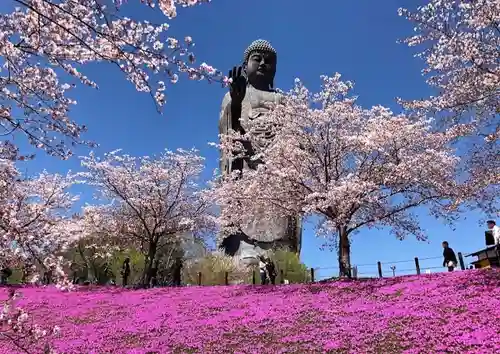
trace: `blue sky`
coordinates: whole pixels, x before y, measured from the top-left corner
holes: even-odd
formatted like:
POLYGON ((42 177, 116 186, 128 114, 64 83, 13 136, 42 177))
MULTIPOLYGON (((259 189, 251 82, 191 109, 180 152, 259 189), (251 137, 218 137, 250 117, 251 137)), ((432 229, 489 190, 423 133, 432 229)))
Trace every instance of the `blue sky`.
MULTIPOLYGON (((395 100, 396 96, 410 99, 423 97, 431 93, 420 73, 423 64, 413 56, 415 51, 395 42, 412 32, 412 25, 396 15, 398 7, 405 6, 413 8, 422 2, 413 0, 353 1, 346 2, 328 1, 305 2, 292 0, 256 0, 250 1, 228 0, 214 0, 211 4, 189 9, 180 9, 178 18, 169 22, 171 35, 180 39, 190 34, 196 43, 195 53, 200 63, 204 61, 225 72, 241 62, 243 52, 250 42, 259 38, 268 39, 278 51, 278 68, 275 86, 285 90, 290 88, 295 77, 300 77, 310 89, 318 89, 320 75, 340 72, 345 80, 353 80, 360 104, 367 106, 382 104, 398 110, 395 100)), ((139 93, 110 65, 90 65, 84 72, 100 84, 99 90, 82 87, 77 88, 71 95, 79 101, 72 114, 75 120, 88 126, 89 131, 84 138, 101 144, 96 152, 101 153, 120 148, 131 155, 151 155, 167 149, 198 147, 207 161, 206 178, 210 176, 217 165, 218 152, 206 144, 217 139, 217 126, 220 104, 225 91, 220 85, 189 81, 184 77, 175 85, 168 86, 166 107, 163 115, 158 115, 149 95, 139 93)), ((364 230, 353 238, 352 254, 353 264, 374 264, 360 269, 362 273, 376 273, 376 261, 384 262, 384 271, 390 272, 391 261, 441 256, 441 240, 447 239, 454 249, 465 253, 479 249, 484 245, 483 226, 477 221, 487 216, 472 212, 464 215, 454 231, 423 213, 420 220, 428 233, 429 242, 421 242, 411 239, 398 241, 386 231, 372 231, 364 230)), ((336 253, 318 250, 323 241, 315 239, 310 227, 305 228, 301 258, 310 267, 336 267, 337 261, 336 253)), ((37 151, 37 159, 19 167, 30 175, 44 168, 51 172, 61 172, 80 169, 78 158, 64 162, 37 151)), ((129 0, 126 15, 158 22, 165 20, 160 13, 139 5, 139 1, 129 0)), ((441 259, 420 262, 423 268, 441 265, 441 259)), ((88 190, 82 190, 82 201, 90 201, 92 193, 88 190)), ((410 263, 396 264, 396 271, 413 267, 410 263)), ((331 274, 334 270, 319 270, 319 276, 331 274)), ((88 150, 78 148, 75 155, 87 154, 88 150)), ((16 138, 23 148, 22 139, 16 138)))

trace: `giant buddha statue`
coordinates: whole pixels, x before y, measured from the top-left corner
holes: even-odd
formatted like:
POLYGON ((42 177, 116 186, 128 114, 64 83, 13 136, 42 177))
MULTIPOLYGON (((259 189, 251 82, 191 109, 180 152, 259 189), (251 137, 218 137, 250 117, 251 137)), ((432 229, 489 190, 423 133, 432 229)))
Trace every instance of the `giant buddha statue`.
MULTIPOLYGON (((262 144, 275 137, 265 125, 255 123, 256 119, 266 114, 272 105, 281 102, 282 96, 274 90, 274 80, 277 63, 277 52, 268 41, 260 39, 253 42, 244 52, 242 65, 231 69, 228 76, 233 80, 229 86, 229 91, 224 97, 221 109, 219 123, 219 134, 225 134, 231 130, 246 132, 258 135, 258 140, 262 144)), ((258 263, 259 256, 263 255, 272 250, 285 250, 300 253, 302 228, 300 218, 294 215, 276 220, 270 221, 256 215, 253 223, 246 227, 241 227, 239 232, 230 234, 223 234, 221 246, 227 254, 236 257, 245 264, 253 264, 258 263)), ((220 160, 220 169, 222 174, 229 174, 236 169, 244 174, 247 169, 256 169, 259 162, 251 158, 255 151, 264 146, 246 146, 247 153, 246 157, 231 159, 222 152, 220 160)))

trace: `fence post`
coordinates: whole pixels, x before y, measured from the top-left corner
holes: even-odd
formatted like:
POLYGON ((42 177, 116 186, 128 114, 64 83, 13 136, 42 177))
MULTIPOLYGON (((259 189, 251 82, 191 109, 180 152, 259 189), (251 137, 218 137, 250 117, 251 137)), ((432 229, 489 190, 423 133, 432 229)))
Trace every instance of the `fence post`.
POLYGON ((280 284, 284 284, 284 273, 283 269, 280 269, 280 284))
POLYGON ((226 271, 225 274, 225 278, 224 282, 225 280, 225 285, 229 285, 229 281, 228 276, 229 276, 229 272, 226 271))
POLYGON ((461 252, 458 252, 458 256, 461 269, 461 270, 465 270, 465 264, 463 258, 463 256, 461 252))
POLYGON ((255 285, 256 283, 256 272, 254 269, 252 272, 252 284, 255 285))
POLYGON ((200 272, 198 272, 198 285, 201 286, 202 284, 202 273, 200 272))
POLYGON ((382 265, 380 261, 378 261, 377 264, 378 270, 378 274, 381 279, 382 277, 382 265))
POLYGON ((420 275, 421 273, 419 262, 418 257, 415 257, 415 263, 417 275, 420 275))
POLYGON ((311 277, 311 282, 314 283, 315 281, 315 275, 314 268, 312 268, 310 269, 311 277))

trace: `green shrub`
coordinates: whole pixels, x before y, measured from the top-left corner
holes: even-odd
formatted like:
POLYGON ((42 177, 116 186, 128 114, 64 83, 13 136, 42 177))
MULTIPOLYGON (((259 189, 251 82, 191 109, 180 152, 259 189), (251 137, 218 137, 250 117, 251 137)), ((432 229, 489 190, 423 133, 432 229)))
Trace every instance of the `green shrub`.
POLYGON ((144 269, 145 257, 142 253, 135 249, 129 249, 127 250, 114 252, 110 261, 110 267, 112 271, 115 276, 117 284, 121 284, 122 280, 121 272, 124 260, 128 257, 130 258, 130 267, 131 273, 128 282, 130 284, 136 284, 140 282, 142 274, 144 269))
POLYGON ((198 285, 198 275, 201 271, 202 285, 221 285, 225 283, 225 273, 228 272, 228 280, 229 284, 251 283, 252 272, 251 268, 241 267, 235 262, 233 258, 219 253, 213 253, 204 257, 186 262, 183 269, 183 280, 185 284, 198 285))
POLYGON ((280 283, 280 274, 282 269, 284 278, 290 283, 302 283, 309 282, 311 278, 310 273, 306 265, 300 262, 300 258, 296 253, 292 252, 278 250, 271 254, 270 259, 275 263, 278 277, 277 282, 280 283))

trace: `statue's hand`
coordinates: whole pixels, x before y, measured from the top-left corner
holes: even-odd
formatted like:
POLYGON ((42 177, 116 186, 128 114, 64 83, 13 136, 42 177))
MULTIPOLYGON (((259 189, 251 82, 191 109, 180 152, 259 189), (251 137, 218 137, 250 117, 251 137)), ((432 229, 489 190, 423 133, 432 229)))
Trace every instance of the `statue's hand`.
POLYGON ((233 67, 233 69, 229 71, 229 78, 233 80, 229 86, 230 94, 233 103, 241 104, 245 96, 247 83, 246 77, 242 73, 242 67, 241 66, 237 67, 233 67))

